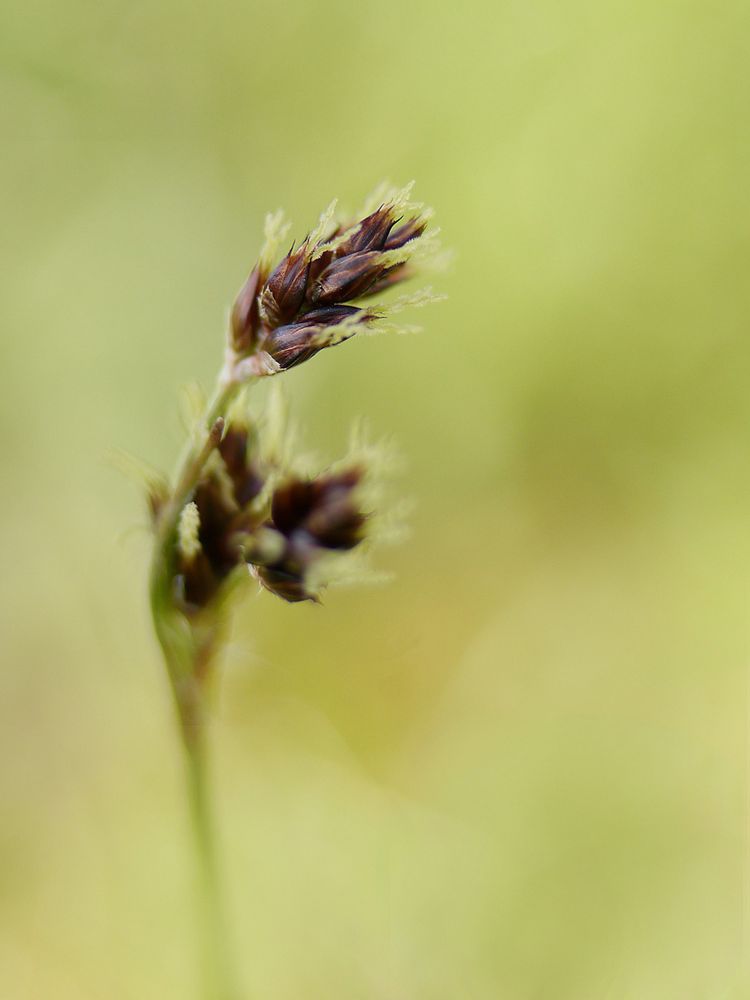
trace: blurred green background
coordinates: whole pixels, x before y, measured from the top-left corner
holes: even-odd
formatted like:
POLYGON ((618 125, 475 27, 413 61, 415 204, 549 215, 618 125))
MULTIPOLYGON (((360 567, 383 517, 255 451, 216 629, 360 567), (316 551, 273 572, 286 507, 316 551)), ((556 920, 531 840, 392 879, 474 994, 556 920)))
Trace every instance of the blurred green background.
POLYGON ((226 309, 260 247, 264 212, 284 205, 301 235, 335 194, 352 207, 381 179, 417 180, 416 195, 433 204, 456 262, 436 283, 450 299, 418 314, 422 335, 363 338, 322 356, 286 377, 295 416, 322 455, 340 454, 352 419, 365 414, 376 433, 394 437, 409 463, 399 489, 416 500, 410 540, 379 557, 393 584, 331 592, 324 608, 286 606, 263 593, 242 604, 224 666, 214 764, 232 933, 246 997, 273 1000, 722 1000, 741 996, 747 632, 749 359, 748 8, 745 2, 543 0, 347 3, 9 1, 0 13, 1 388, 3 473, 0 713, 0 996, 9 1000, 152 1000, 195 996, 189 844, 171 704, 149 624, 144 583, 149 544, 140 492, 107 463, 116 446, 170 469, 179 449, 178 387, 195 377, 208 387, 220 362, 226 309))

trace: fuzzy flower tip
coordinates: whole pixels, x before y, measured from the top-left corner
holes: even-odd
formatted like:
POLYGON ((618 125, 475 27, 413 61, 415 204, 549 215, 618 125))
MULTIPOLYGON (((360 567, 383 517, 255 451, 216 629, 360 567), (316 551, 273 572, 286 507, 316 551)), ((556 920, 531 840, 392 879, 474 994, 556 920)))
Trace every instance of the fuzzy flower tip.
POLYGON ((409 201, 410 187, 400 191, 385 192, 378 206, 359 220, 337 223, 333 221, 333 206, 297 248, 293 246, 274 268, 270 260, 282 234, 280 215, 269 217, 266 248, 240 291, 232 309, 230 327, 229 376, 233 378, 275 374, 307 361, 322 349, 338 344, 381 319, 384 314, 366 301, 414 274, 414 257, 422 257, 433 233, 426 233, 430 211, 409 201))

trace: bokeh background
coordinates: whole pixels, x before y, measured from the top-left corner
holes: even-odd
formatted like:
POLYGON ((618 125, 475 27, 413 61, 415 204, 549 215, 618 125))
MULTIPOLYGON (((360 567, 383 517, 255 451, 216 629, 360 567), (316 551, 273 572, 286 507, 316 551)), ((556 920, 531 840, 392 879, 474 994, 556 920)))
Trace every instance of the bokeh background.
POLYGON ((321 455, 337 457, 355 416, 398 442, 407 464, 398 489, 415 500, 410 539, 379 558, 392 584, 331 592, 324 608, 289 606, 255 593, 239 608, 223 672, 214 761, 224 868, 244 997, 272 1000, 732 1000, 743 993, 743 868, 746 710, 749 436, 748 6, 742 0, 417 2, 317 2, 10 0, 0 11, 0 273, 2 498, 0 733, 0 996, 9 1000, 153 1000, 196 995, 189 847, 181 772, 169 696, 150 629, 144 589, 148 544, 141 493, 106 457, 120 447, 168 470, 179 449, 178 388, 193 378, 209 387, 220 360, 226 309, 260 246, 264 213, 284 205, 301 234, 335 194, 352 207, 382 178, 417 181, 456 257, 436 283, 450 298, 419 314, 423 334, 354 340, 286 377, 294 414, 321 455))

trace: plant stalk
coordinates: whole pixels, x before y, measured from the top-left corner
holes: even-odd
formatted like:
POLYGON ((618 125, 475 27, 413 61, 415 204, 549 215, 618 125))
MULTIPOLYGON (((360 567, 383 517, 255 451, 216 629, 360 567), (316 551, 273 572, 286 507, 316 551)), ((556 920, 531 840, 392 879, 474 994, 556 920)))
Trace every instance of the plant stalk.
POLYGON ((176 605, 172 589, 174 549, 180 514, 193 493, 207 461, 220 440, 225 415, 239 388, 238 383, 230 382, 219 386, 207 408, 199 438, 189 441, 178 467, 174 489, 159 515, 150 578, 150 604, 155 629, 164 657, 176 708, 185 758, 187 784, 196 866, 196 895, 202 956, 202 984, 204 1000, 238 1000, 231 969, 212 818, 209 772, 207 758, 208 692, 218 629, 217 623, 199 623, 186 618, 176 605))
POLYGON ((220 884, 210 798, 210 786, 206 746, 205 721, 203 717, 192 730, 190 743, 185 742, 189 802, 197 868, 197 899, 200 921, 199 928, 202 951, 203 989, 206 1000, 237 1000, 230 960, 227 930, 220 884))

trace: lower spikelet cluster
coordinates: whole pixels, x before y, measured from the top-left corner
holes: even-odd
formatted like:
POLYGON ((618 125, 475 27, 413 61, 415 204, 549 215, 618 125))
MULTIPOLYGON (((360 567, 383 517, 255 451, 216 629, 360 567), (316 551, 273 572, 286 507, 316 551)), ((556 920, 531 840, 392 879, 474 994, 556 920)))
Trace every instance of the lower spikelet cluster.
POLYGON ((192 499, 184 505, 179 517, 173 565, 173 599, 188 617, 217 604, 230 589, 232 582, 247 576, 248 571, 269 591, 289 602, 318 601, 327 581, 329 558, 351 552, 363 542, 372 516, 367 504, 367 485, 372 472, 357 455, 333 469, 313 476, 283 469, 275 455, 264 455, 258 437, 246 420, 236 416, 229 420, 221 439, 195 486, 192 499))

